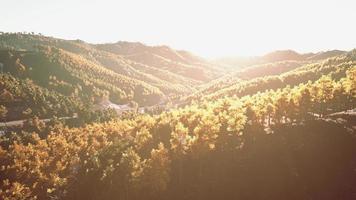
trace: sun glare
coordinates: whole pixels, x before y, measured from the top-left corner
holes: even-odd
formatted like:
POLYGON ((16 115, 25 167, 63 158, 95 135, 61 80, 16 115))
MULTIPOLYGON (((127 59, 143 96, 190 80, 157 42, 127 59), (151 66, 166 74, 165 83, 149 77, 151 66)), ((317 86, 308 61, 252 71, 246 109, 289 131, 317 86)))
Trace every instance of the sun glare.
POLYGON ((42 0, 34 1, 5 1, 2 7, 6 7, 0 14, 1 19, 0 30, 5 31, 32 31, 67 39, 82 39, 88 42, 96 43, 115 42, 119 40, 144 42, 149 45, 168 45, 174 48, 189 50, 199 55, 211 58, 222 56, 248 56, 261 55, 270 51, 281 49, 293 49, 303 53, 315 51, 338 49, 350 50, 356 46, 356 28, 351 27, 356 17, 356 1, 350 0, 301 0, 297 1, 285 0, 276 0, 264 1, 260 0, 236 1, 223 0, 217 1, 189 0, 162 0, 142 1, 138 0, 128 1, 105 0, 101 1, 68 0, 53 2, 42 0), (19 2, 23 5, 19 6, 19 2))

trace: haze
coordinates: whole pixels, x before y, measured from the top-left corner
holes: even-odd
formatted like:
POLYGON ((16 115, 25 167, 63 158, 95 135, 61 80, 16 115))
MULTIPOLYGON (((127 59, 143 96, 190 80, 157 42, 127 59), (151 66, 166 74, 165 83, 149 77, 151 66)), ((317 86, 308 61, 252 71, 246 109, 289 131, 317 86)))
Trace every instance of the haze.
POLYGON ((94 43, 115 42, 119 40, 144 42, 149 45, 168 45, 174 48, 188 50, 205 57, 215 57, 231 55, 260 55, 272 50, 283 49, 293 49, 300 52, 305 52, 335 49, 350 50, 356 46, 356 29, 355 25, 356 17, 356 1, 350 0, 317 0, 313 1, 307 0, 290 1, 286 0, 280 0, 260 1, 256 0, 242 1, 232 1, 222 0, 216 1, 190 0, 177 0, 173 1, 161 0, 142 1, 134 0, 127 1, 107 0, 94 1, 74 0, 51 1, 45 0, 14 0, 1 2, 0 20, 0 31, 11 32, 27 31, 67 39, 80 39, 94 43))

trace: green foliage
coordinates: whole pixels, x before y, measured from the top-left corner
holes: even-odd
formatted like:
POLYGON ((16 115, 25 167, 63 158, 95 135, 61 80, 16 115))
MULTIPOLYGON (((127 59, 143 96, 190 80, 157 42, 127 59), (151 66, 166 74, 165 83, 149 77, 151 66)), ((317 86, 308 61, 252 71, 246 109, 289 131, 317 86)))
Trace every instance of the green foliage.
POLYGON ((8 111, 6 107, 2 105, 0 105, 0 117, 1 119, 5 119, 6 116, 8 111))
MULTIPOLYGON (((191 100, 189 101, 205 99, 210 100, 214 100, 228 96, 229 98, 234 96, 241 97, 247 95, 252 95, 260 91, 261 92, 271 89, 276 89, 285 87, 289 85, 293 86, 310 81, 315 81, 324 75, 331 75, 333 78, 338 79, 345 76, 346 71, 354 66, 356 62, 355 50, 343 55, 342 55, 312 64, 307 64, 277 76, 268 76, 245 80, 235 77, 228 77, 224 78, 219 82, 210 85, 186 99, 191 100)), ((254 69, 246 68, 247 72, 254 69)), ((238 72, 237 75, 233 75, 238 77, 238 72)))
POLYGON ((0 116, 6 120, 27 118, 21 131, 0 134, 0 199, 113 199, 128 200, 153 199, 341 199, 353 199, 355 194, 355 167, 356 141, 352 133, 352 121, 326 119, 333 113, 356 108, 356 80, 355 51, 314 64, 304 66, 278 76, 271 76, 235 83, 235 78, 215 82, 207 87, 190 105, 153 115, 140 115, 131 112, 120 120, 113 109, 93 109, 93 103, 105 99, 119 103, 133 101, 130 106, 148 105, 161 100, 169 93, 193 91, 190 87, 206 77, 199 77, 202 67, 192 68, 190 62, 198 63, 202 61, 184 52, 169 53, 170 49, 159 47, 152 49, 155 59, 152 64, 162 61, 167 71, 143 64, 143 57, 134 56, 132 63, 127 63, 116 51, 120 50, 124 57, 131 57, 131 52, 123 52, 114 45, 97 46, 78 41, 66 41, 34 35, 11 34, 0 37, 7 39, 0 46, 24 51, 1 51, 0 58, 6 65, 6 73, 0 75, 0 116), (115 69, 117 62, 124 62, 124 69, 115 69), (183 62, 176 65, 168 66, 172 61, 183 62), (188 80, 188 86, 181 86, 183 80, 188 80), (157 80, 157 74, 168 76, 157 80), (69 116, 71 120, 66 124, 64 118, 69 116), (45 123, 43 119, 48 117, 53 119, 45 123), (127 77, 131 72, 135 78, 127 77), (167 84, 172 77, 173 84, 167 84))
MULTIPOLYGON (((108 69, 116 74, 120 74, 125 79, 129 79, 136 81, 142 81, 149 85, 157 88, 166 94, 167 96, 179 94, 186 94, 195 90, 193 87, 205 80, 209 80, 216 77, 220 72, 219 68, 214 68, 209 64, 203 60, 186 52, 176 51, 167 47, 151 47, 142 45, 142 48, 134 49, 135 43, 129 43, 121 49, 125 51, 124 48, 130 49, 138 52, 132 52, 127 55, 123 52, 112 51, 111 48, 116 48, 117 44, 107 44, 97 45, 89 44, 79 40, 63 40, 55 38, 47 37, 41 35, 14 33, 5 33, 0 36, 0 48, 5 49, 21 51, 37 51, 40 47, 44 52, 54 47, 60 49, 65 52, 73 54, 80 57, 86 62, 90 62, 94 63, 101 68, 108 69)), ((31 66, 38 67, 37 63, 31 66)), ((20 60, 20 63, 25 66, 20 60)))
POLYGON ((74 98, 62 95, 57 92, 48 90, 39 86, 35 84, 29 80, 21 80, 16 78, 9 74, 0 74, 0 90, 3 94, 5 93, 10 94, 12 100, 8 101, 5 99, 1 99, 0 102, 6 107, 8 111, 7 120, 20 119, 26 118, 31 115, 36 115, 42 118, 51 117, 55 115, 58 116, 70 116, 77 111, 84 105, 79 101, 74 98))
MULTIPOLYGON (((241 173, 233 168, 242 169, 241 165, 246 151, 266 139, 260 135, 264 126, 283 127, 282 124, 311 123, 310 119, 315 118, 315 114, 322 115, 354 107, 356 103, 354 77, 356 68, 352 67, 347 73, 346 77, 336 82, 329 77, 324 76, 313 83, 301 84, 292 88, 288 87, 274 91, 272 90, 241 98, 226 98, 213 102, 205 102, 164 113, 156 117, 146 116, 139 116, 133 119, 94 124, 72 129, 58 126, 46 137, 41 139, 34 132, 25 143, 18 137, 14 137, 11 141, 1 138, 0 162, 4 164, 0 172, 2 181, 1 198, 12 198, 10 191, 17 191, 19 197, 46 199, 54 198, 83 199, 110 199, 114 197, 118 199, 150 199, 180 197, 202 198, 210 187, 218 189, 220 181, 229 181, 228 176, 241 177, 241 173)), ((34 118, 31 124, 38 129, 42 127, 34 118)), ((226 187, 226 191, 231 191, 226 187)))

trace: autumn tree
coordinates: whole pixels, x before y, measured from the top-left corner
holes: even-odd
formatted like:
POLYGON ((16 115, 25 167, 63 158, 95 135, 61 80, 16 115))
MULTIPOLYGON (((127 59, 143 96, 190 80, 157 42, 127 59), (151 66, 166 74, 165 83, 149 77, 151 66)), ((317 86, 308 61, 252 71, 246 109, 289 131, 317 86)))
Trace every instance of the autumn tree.
POLYGON ((1 105, 0 106, 0 116, 1 120, 5 120, 6 116, 8 112, 7 108, 5 106, 1 105))

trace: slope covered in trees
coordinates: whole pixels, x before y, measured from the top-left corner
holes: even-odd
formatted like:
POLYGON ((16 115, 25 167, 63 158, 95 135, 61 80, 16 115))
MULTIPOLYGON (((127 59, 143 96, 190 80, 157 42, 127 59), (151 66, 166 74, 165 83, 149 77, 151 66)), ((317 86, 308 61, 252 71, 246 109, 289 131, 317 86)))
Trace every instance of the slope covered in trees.
MULTIPOLYGON (((165 46, 149 46, 139 43, 121 42, 110 44, 100 44, 94 45, 78 40, 72 41, 53 38, 39 35, 25 34, 13 34, 5 33, 0 36, 0 42, 1 48, 6 48, 31 51, 38 51, 39 45, 46 48, 56 48, 68 53, 74 58, 83 62, 95 64, 99 68, 106 68, 120 75, 121 79, 132 80, 132 82, 140 82, 146 86, 142 87, 150 87, 168 97, 183 96, 187 94, 194 94, 193 100, 206 95, 223 97, 229 91, 236 91, 241 87, 249 87, 260 81, 259 79, 251 80, 251 79, 280 74, 297 68, 309 62, 313 63, 317 60, 345 53, 342 51, 333 51, 302 55, 292 51, 281 51, 273 52, 257 59, 263 61, 255 63, 273 62, 274 63, 262 64, 253 66, 227 76, 212 81, 206 84, 201 81, 207 81, 220 76, 224 70, 219 69, 203 59, 184 51, 177 51, 165 46), (193 77, 187 74, 190 73, 205 77, 193 77), (246 81, 241 82, 241 79, 246 81)), ((121 103, 133 100, 138 101, 142 105, 149 104, 156 100, 156 97, 150 97, 146 99, 134 98, 134 89, 118 89, 107 84, 104 89, 110 92, 111 96, 110 100, 117 103, 121 103)), ((250 92, 242 93, 242 96, 246 94, 254 94, 250 92)), ((101 96, 108 92, 101 92, 101 96)), ((277 87, 266 87, 265 89, 273 88, 277 87)), ((128 86, 134 88, 137 86, 128 86)), ((260 83, 264 85, 269 84, 260 83)))
POLYGON ((301 54, 292 50, 279 50, 272 52, 268 53, 262 56, 250 57, 229 57, 221 58, 214 61, 217 63, 224 65, 228 68, 245 68, 254 65, 266 64, 271 63, 285 61, 318 61, 333 57, 342 55, 347 52, 343 51, 337 50, 332 50, 323 52, 313 53, 309 53, 301 54))
POLYGON ((193 79, 203 81, 210 80, 217 77, 221 73, 219 68, 214 67, 209 63, 201 58, 184 51, 177 51, 170 48, 166 46, 154 46, 152 47, 144 45, 141 43, 118 42, 113 44, 100 44, 96 46, 100 49, 103 50, 120 55, 124 55, 128 59, 141 63, 162 68, 193 79))
POLYGON ((206 81, 216 78, 219 73, 219 68, 213 66, 206 61, 187 52, 181 51, 176 51, 167 47, 149 47, 139 43, 141 48, 134 48, 135 43, 127 43, 127 45, 120 45, 120 51, 116 51, 117 46, 122 43, 95 45, 78 40, 65 40, 37 35, 25 34, 13 34, 5 33, 0 36, 0 48, 20 50, 36 50, 38 45, 54 47, 79 55, 90 61, 123 75, 144 80, 148 83, 155 83, 159 80, 164 83, 160 84, 170 86, 170 83, 180 84, 178 86, 185 89, 185 92, 190 92, 187 87, 195 85, 203 80, 206 81), (131 60, 128 51, 136 55, 147 54, 148 58, 138 56, 139 60, 132 58, 131 60), (114 48, 115 51, 110 49, 114 48))
MULTIPOLYGON (((242 96, 254 94, 258 92, 262 92, 266 90, 282 88, 288 85, 292 86, 307 82, 316 80, 323 75, 330 75, 337 79, 345 75, 346 71, 355 65, 356 61, 356 51, 354 50, 345 54, 327 59, 317 63, 307 64, 281 74, 272 76, 267 76, 244 80, 238 77, 239 72, 232 77, 223 78, 218 83, 211 84, 187 98, 190 100, 212 99, 222 98, 228 96, 230 97, 235 96, 242 97, 242 96)), ((246 71, 252 70, 253 72, 254 68, 248 68, 246 71)), ((273 66, 279 66, 276 62, 273 66)))
POLYGON ((280 62, 277 62, 265 64, 255 65, 246 68, 229 74, 222 77, 209 82, 198 87, 199 88, 197 92, 198 93, 206 94, 218 91, 219 90, 241 83, 241 81, 245 81, 258 78, 262 78, 266 76, 279 75, 283 73, 287 72, 302 66, 306 64, 306 62, 288 61, 284 61, 280 62))
POLYGON ((1 180, 1 198, 28 199, 50 199, 54 198, 69 199, 214 199, 223 197, 227 199, 245 198, 250 199, 351 199, 355 197, 355 164, 354 156, 356 152, 355 130, 345 122, 325 120, 330 113, 352 108, 356 106, 356 67, 352 66, 343 78, 334 80, 329 76, 323 76, 316 81, 276 90, 272 90, 241 98, 227 98, 196 104, 154 116, 140 116, 130 120, 114 121, 71 129, 59 126, 55 126, 46 138, 40 139, 34 132, 3 136, 0 142, 0 162, 4 164, 0 170, 1 180))
POLYGON ((355 199, 356 189, 356 140, 355 136, 356 78, 356 50, 348 52, 336 51, 302 54, 292 51, 277 51, 251 60, 243 70, 235 71, 230 68, 218 68, 209 62, 186 51, 178 51, 165 46, 148 46, 140 43, 122 42, 107 44, 91 44, 79 40, 71 41, 31 34, 5 34, 0 36, 0 199, 49 199, 73 200, 78 199, 106 200, 177 199, 328 199, 355 199), (24 119, 22 124, 15 127, 7 127, 6 121, 24 119), (119 115, 112 107, 130 110, 119 115))
POLYGON ((112 101, 120 103, 131 100, 135 100, 142 104, 156 102, 162 95, 161 91, 157 88, 151 86, 141 81, 126 77, 115 73, 94 63, 74 54, 55 48, 45 47, 37 51, 31 52, 25 52, 3 51, 0 53, 4 66, 4 72, 9 72, 13 75, 23 79, 29 78, 43 87, 54 90, 68 96, 79 96, 82 100, 87 101, 97 97, 108 96, 112 101))
POLYGON ((7 112, 6 117, 3 117, 2 120, 6 119, 6 121, 10 120, 19 119, 23 119, 30 116, 35 115, 43 117, 62 116, 73 116, 73 113, 79 112, 84 106, 74 98, 65 96, 57 92, 48 90, 39 86, 35 84, 29 80, 20 80, 8 74, 0 74, 0 101, 2 105, 6 108, 7 112))

